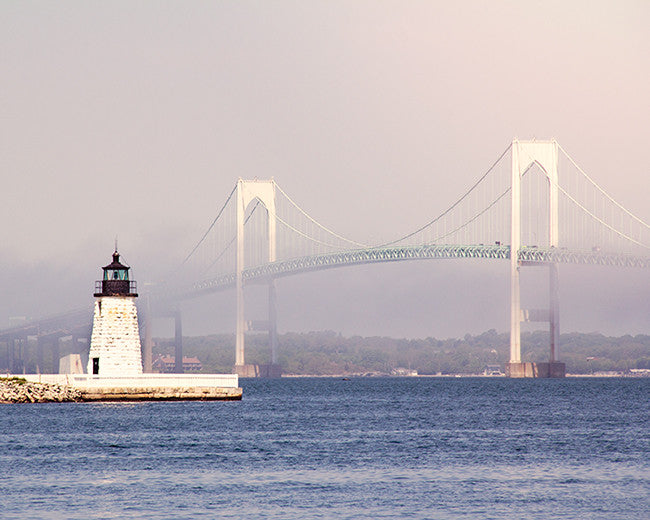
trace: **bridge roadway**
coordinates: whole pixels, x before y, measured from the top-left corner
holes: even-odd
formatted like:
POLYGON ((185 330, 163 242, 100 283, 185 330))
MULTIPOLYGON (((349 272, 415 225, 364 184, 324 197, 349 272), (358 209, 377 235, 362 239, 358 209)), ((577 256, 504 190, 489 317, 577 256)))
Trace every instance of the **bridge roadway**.
MULTIPOLYGON (((505 260, 510 259, 510 245, 484 245, 427 245, 386 247, 361 249, 304 257, 264 264, 244 270, 242 275, 245 283, 262 282, 271 278, 278 278, 307 272, 347 266, 383 262, 432 259, 486 259, 505 260)), ((608 253, 597 250, 587 251, 575 251, 562 248, 548 248, 526 247, 519 250, 519 262, 531 264, 555 263, 623 267, 650 268, 650 257, 641 257, 630 254, 608 253)), ((236 273, 231 273, 193 284, 188 290, 174 291, 173 295, 181 299, 187 299, 234 287, 236 280, 236 273)))
POLYGON ((23 337, 32 336, 57 338, 75 334, 84 337, 88 336, 92 325, 92 317, 93 309, 91 307, 67 311, 50 316, 26 321, 25 323, 1 330, 0 331, 0 342, 23 337))
MULTIPOLYGON (((270 278, 278 278, 297 274, 346 266, 385 262, 432 259, 458 259, 467 258, 505 260, 510 259, 510 247, 506 245, 422 245, 361 249, 304 257, 265 264, 244 270, 243 277, 246 283, 263 283, 270 278)), ((599 251, 573 251, 564 249, 527 247, 520 250, 519 255, 520 261, 532 264, 558 263, 622 267, 650 268, 650 257, 641 257, 628 254, 606 253, 599 251)), ((85 336, 90 327, 92 318, 92 308, 65 312, 45 318, 31 320, 22 325, 0 330, 0 342, 29 335, 58 337, 76 333, 85 336)), ((152 294, 153 299, 188 299, 231 288, 235 286, 235 274, 233 273, 193 284, 189 289, 162 291, 162 294, 152 294)))

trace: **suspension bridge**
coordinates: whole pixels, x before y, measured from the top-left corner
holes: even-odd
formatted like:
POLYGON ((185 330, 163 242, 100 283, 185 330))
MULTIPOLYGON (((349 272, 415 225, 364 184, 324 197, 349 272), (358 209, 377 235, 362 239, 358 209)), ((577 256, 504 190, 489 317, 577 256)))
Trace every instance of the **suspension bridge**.
MULTIPOLYGON (((354 240, 319 223, 302 208, 273 180, 238 180, 210 224, 167 283, 157 286, 150 296, 152 301, 165 308, 176 308, 177 302, 228 289, 235 289, 236 319, 235 370, 241 375, 252 375, 258 369, 245 361, 245 336, 248 326, 245 316, 244 288, 250 284, 267 284, 269 293, 267 322, 272 367, 278 364, 277 319, 275 281, 279 278, 307 272, 361 264, 414 260, 471 258, 509 261, 510 266, 510 361, 506 367, 511 376, 559 376, 564 374, 564 365, 558 361, 559 314, 557 265, 562 263, 644 268, 650 268, 650 226, 619 203, 600 187, 556 141, 526 141, 514 140, 452 205, 409 233, 388 242, 375 244, 354 240), (545 322, 549 327, 549 362, 545 364, 521 363, 520 325, 524 321, 545 322), (548 267, 549 301, 546 309, 521 309, 520 277, 527 266, 548 267)), ((145 372, 151 366, 151 338, 145 335, 145 372)), ((180 313, 172 311, 177 319, 177 368, 181 350, 180 313)))
POLYGON ((565 263, 650 268, 650 226, 608 195, 568 154, 556 141, 524 141, 514 140, 464 194, 447 209, 413 231, 386 243, 370 244, 352 240, 318 222, 303 209, 273 180, 238 180, 215 218, 182 263, 174 286, 165 288, 177 298, 192 298, 208 292, 234 288, 236 296, 236 365, 242 374, 246 374, 244 287, 252 283, 267 283, 269 288, 268 330, 272 364, 277 364, 277 340, 275 282, 277 278, 306 272, 359 264, 426 259, 478 258, 508 260, 511 266, 511 333, 510 366, 513 376, 535 368, 521 364, 520 324, 523 320, 549 323, 550 337, 549 366, 541 369, 552 372, 558 361, 559 314, 557 264, 565 263), (519 279, 525 266, 549 266, 549 304, 547 309, 521 309, 519 279))

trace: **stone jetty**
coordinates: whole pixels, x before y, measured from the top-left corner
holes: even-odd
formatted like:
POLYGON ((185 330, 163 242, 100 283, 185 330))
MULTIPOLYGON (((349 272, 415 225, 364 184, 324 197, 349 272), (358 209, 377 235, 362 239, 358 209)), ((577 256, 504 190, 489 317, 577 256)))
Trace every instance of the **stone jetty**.
POLYGON ((27 374, 20 376, 21 380, 29 384, 46 384, 51 388, 67 389, 74 392, 75 401, 131 401, 212 400, 242 400, 242 390, 238 385, 238 376, 234 374, 144 374, 129 376, 103 376, 84 374, 27 374))
POLYGON ((0 403, 35 402, 99 401, 242 400, 242 390, 238 385, 238 374, 163 374, 143 373, 136 306, 134 301, 137 296, 135 281, 131 280, 129 274, 130 267, 120 263, 116 245, 112 262, 103 268, 103 280, 96 282, 95 309, 88 364, 88 374, 69 373, 59 374, 24 374, 18 377, 0 379, 0 403))
POLYGON ((138 377, 118 377, 106 378, 82 375, 26 375, 22 377, 0 377, 0 403, 82 402, 95 401, 145 401, 198 400, 202 401, 215 400, 242 400, 242 389, 237 385, 238 381, 237 375, 197 375, 189 376, 165 374, 151 374, 138 377))
POLYGON ((83 400, 80 391, 74 388, 54 384, 31 382, 19 377, 8 377, 4 378, 0 378, 0 403, 24 403, 47 402, 75 402, 83 400))

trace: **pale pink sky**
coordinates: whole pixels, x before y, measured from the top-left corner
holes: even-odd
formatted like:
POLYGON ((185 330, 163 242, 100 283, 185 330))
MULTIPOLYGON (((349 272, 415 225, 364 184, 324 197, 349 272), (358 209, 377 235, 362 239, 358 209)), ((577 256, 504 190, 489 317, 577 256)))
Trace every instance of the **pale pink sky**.
MULTIPOLYGON (((650 1, 285 1, 237 1, 209 2, 0 2, 0 170, 2 177, 0 212, 0 265, 3 269, 0 326, 10 315, 57 311, 51 300, 62 290, 49 285, 48 302, 36 304, 53 277, 70 289, 60 305, 84 304, 99 266, 105 264, 115 237, 140 279, 154 278, 185 255, 211 220, 238 177, 274 177, 284 190, 324 224, 359 240, 390 238, 414 229, 446 207, 491 164, 512 138, 556 138, 594 179, 631 211, 650 222, 648 148, 650 137, 650 1), (427 204, 411 204, 414 189, 425 198, 427 204)), ((289 320, 285 308, 284 328, 327 328, 355 332, 400 335, 452 335, 475 329, 461 319, 442 318, 430 328, 405 319, 391 327, 371 316, 349 323, 346 318, 289 320)), ((650 332, 646 299, 640 296, 619 312, 634 330, 650 332)), ((575 317, 575 328, 597 327, 603 321, 575 317)), ((649 275, 636 273, 633 287, 650 288, 649 275)), ((399 279, 405 267, 383 266, 380 271, 399 279)), ((301 282, 287 282, 287 291, 300 290, 309 279, 301 277, 301 282)), ((442 312, 430 303, 422 304, 424 315, 442 312)), ((362 271, 370 288, 378 271, 362 271)), ((485 319, 497 329, 505 329, 500 317, 485 319)), ((378 312, 390 314, 389 303, 378 312)))

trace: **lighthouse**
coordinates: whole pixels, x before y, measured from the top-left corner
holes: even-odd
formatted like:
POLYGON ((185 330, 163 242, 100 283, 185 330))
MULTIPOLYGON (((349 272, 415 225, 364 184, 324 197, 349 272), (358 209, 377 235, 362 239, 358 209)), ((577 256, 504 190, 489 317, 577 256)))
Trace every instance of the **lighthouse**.
POLYGON ((129 267, 120 262, 120 256, 116 248, 112 256, 112 262, 104 267, 102 280, 96 282, 94 314, 87 373, 102 376, 130 376, 142 374, 141 348, 135 301, 137 294, 135 281, 129 280, 129 267))

